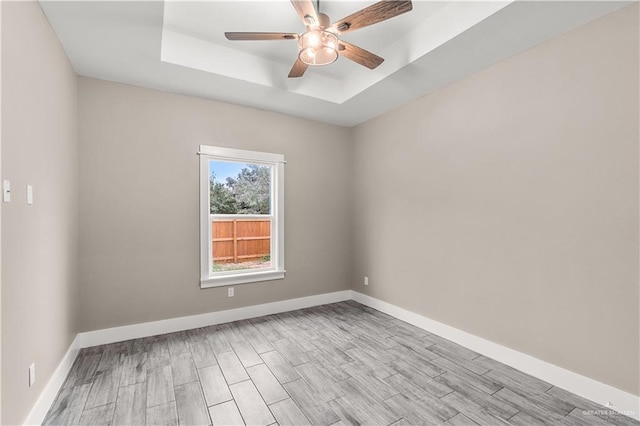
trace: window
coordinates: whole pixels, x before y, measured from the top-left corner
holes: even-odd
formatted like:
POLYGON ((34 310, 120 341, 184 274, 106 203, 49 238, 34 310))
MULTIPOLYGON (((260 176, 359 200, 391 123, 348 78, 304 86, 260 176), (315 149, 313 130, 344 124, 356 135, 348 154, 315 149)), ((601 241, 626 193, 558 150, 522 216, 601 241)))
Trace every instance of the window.
POLYGON ((284 159, 283 155, 200 145, 200 152, 201 288, 280 279, 284 278, 284 229, 283 225, 284 203, 284 159))

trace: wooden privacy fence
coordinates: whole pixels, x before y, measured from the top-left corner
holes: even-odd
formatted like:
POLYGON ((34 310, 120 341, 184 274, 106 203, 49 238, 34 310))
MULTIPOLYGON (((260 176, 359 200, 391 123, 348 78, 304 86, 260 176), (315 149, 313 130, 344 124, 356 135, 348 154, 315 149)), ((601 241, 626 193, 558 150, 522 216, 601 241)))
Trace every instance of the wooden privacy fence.
POLYGON ((212 219, 212 250, 214 263, 238 263, 258 260, 270 255, 270 243, 271 223, 271 219, 240 219, 242 218, 216 219, 212 219))

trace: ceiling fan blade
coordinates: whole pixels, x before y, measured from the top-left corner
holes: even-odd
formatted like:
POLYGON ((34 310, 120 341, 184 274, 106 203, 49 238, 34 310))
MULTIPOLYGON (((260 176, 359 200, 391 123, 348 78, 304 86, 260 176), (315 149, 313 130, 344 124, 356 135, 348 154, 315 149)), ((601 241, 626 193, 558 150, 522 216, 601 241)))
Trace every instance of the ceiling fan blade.
POLYGON ((291 0, 292 4, 299 16, 305 26, 309 26, 314 25, 320 23, 314 6, 312 0, 291 0))
POLYGON ((242 40, 294 40, 298 38, 298 35, 294 33, 283 33, 261 32, 225 32, 225 37, 229 40, 235 40, 233 41, 242 40))
POLYGON ((359 29, 394 17, 412 10, 412 2, 409 0, 382 0, 340 20, 335 22, 332 26, 339 34, 343 34, 347 32, 359 29))
POLYGON ((340 41, 339 52, 340 54, 348 59, 353 61, 370 69, 374 69, 380 65, 384 60, 383 58, 376 55, 370 52, 355 45, 342 41, 340 41))
POLYGON ((297 59, 292 68, 288 76, 290 78, 295 78, 303 76, 308 67, 308 65, 303 62, 299 59, 297 59))

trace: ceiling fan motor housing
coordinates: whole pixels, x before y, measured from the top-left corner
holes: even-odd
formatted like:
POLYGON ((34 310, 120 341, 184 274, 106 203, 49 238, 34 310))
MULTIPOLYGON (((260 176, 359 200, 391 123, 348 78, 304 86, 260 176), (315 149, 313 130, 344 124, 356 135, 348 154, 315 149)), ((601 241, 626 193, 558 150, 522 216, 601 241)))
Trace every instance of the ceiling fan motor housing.
POLYGON ((324 29, 329 28, 331 25, 329 16, 323 13, 317 13, 319 22, 318 24, 319 28, 324 29))

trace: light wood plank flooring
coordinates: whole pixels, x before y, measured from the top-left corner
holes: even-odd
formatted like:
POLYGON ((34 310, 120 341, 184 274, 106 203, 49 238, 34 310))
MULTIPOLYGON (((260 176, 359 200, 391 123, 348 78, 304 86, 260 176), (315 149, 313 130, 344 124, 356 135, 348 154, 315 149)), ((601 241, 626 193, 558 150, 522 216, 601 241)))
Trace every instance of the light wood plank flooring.
POLYGON ((382 313, 354 302, 344 302, 164 335, 83 349, 43 423, 50 425, 144 425, 178 424, 183 425, 272 425, 432 425, 528 425, 547 424, 570 425, 636 425, 640 424, 577 396, 382 313))

